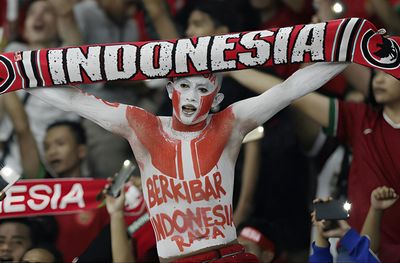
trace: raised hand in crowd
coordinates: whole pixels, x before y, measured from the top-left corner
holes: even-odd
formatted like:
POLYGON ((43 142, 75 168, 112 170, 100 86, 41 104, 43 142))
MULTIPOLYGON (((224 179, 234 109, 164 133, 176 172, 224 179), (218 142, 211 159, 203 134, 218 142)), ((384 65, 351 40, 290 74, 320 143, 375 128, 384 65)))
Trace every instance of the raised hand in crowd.
MULTIPOLYGON (((316 238, 315 243, 318 247, 329 247, 329 243, 328 239, 334 237, 338 238, 342 238, 347 232, 351 227, 349 225, 345 220, 338 220, 338 227, 334 229, 329 230, 325 230, 330 227, 331 221, 322 220, 318 221, 316 219, 316 213, 314 210, 311 214, 311 219, 313 224, 317 229, 317 234, 316 238)), ((328 198, 322 199, 318 198, 320 199, 316 199, 312 202, 315 204, 321 202, 328 202, 332 200, 332 198, 328 198)))
POLYGON ((380 245, 380 227, 384 210, 389 208, 398 200, 399 196, 394 189, 386 186, 382 186, 377 188, 372 191, 371 196, 371 205, 366 218, 361 232, 363 235, 367 235, 370 239, 371 242, 370 249, 376 253, 379 251, 380 245))
POLYGON ((58 32, 60 36, 63 41, 63 45, 78 45, 83 44, 83 39, 82 34, 78 27, 77 22, 75 18, 73 10, 74 6, 79 0, 49 0, 49 2, 53 7, 57 15, 57 26, 58 32))
MULTIPOLYGON (((135 262, 134 257, 132 253, 132 247, 131 242, 128 238, 127 229, 124 219, 125 191, 121 191, 120 195, 116 198, 106 193, 111 184, 110 184, 105 187, 103 192, 105 195, 105 199, 107 210, 110 216, 111 243, 112 253, 113 262, 135 262)), ((112 182, 113 178, 109 180, 112 182)))
MULTIPOLYGON (((380 262, 376 255, 370 251, 370 240, 365 236, 361 236, 353 229, 350 226, 345 220, 337 220, 337 227, 333 227, 333 221, 329 221, 323 220, 317 221, 315 211, 313 211, 311 215, 313 224, 317 229, 317 235, 315 240, 312 244, 313 253, 309 258, 309 262, 333 262, 333 258, 330 252, 330 244, 328 240, 330 238, 340 238, 340 243, 347 252, 349 256, 353 261, 351 262, 380 262)), ((328 198, 324 199, 318 199, 314 200, 314 204, 320 202, 328 202, 332 200, 332 198, 328 198)))

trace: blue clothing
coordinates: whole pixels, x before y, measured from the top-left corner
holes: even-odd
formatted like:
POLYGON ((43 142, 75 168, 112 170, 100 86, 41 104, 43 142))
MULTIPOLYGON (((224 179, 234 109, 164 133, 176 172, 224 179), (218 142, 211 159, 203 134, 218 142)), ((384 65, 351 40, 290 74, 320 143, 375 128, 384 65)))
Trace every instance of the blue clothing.
MULTIPOLYGON (((343 236, 340 242, 344 249, 348 251, 350 257, 354 262, 359 263, 379 263, 380 261, 373 252, 369 249, 370 245, 369 239, 365 236, 360 236, 355 230, 351 229, 343 236)), ((324 262, 333 262, 333 260, 329 247, 323 248, 316 246, 314 241, 312 244, 313 254, 309 258, 309 263, 324 262)))

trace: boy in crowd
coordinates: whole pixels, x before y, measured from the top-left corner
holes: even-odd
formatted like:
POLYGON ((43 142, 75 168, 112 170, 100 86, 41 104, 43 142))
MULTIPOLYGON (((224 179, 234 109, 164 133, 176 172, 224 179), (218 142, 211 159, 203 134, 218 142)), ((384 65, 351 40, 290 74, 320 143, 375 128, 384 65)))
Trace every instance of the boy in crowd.
POLYGON ((157 239, 157 247, 160 260, 192 260, 191 256, 201 257, 205 260, 214 258, 216 254, 222 256, 230 255, 231 260, 255 260, 252 256, 244 253, 243 248, 236 245, 236 233, 232 216, 232 201, 234 166, 243 138, 247 133, 262 124, 293 100, 318 88, 345 68, 344 64, 318 63, 295 73, 283 83, 256 97, 237 102, 216 114, 209 114, 210 108, 220 105, 224 95, 218 92, 221 86, 221 77, 213 74, 173 79, 166 87, 173 106, 173 117, 157 117, 137 107, 115 103, 111 104, 69 87, 52 89, 44 88, 29 89, 30 93, 64 110, 74 111, 84 117, 96 122, 103 127, 126 138, 129 142, 135 155, 141 172, 143 191, 157 239), (296 85, 303 82, 301 88, 296 85))
POLYGON ((35 244, 38 232, 35 229, 30 219, 20 219, 6 219, 0 220, 0 262, 19 262, 22 258, 24 254, 29 248, 35 244))

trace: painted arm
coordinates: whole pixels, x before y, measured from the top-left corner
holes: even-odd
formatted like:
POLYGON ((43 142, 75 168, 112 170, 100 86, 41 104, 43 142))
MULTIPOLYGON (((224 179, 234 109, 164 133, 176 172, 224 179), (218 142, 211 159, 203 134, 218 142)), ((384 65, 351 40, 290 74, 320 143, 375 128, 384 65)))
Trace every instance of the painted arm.
POLYGON ((35 140, 30 128, 28 118, 23 105, 16 93, 10 93, 8 94, 3 94, 1 98, 4 102, 5 111, 9 116, 13 125, 14 130, 16 137, 17 135, 19 149, 21 158, 21 163, 23 170, 23 172, 27 179, 31 179, 36 177, 38 173, 41 164, 40 159, 39 151, 35 140))
POLYGON ((371 194, 371 205, 366 218, 364 222, 361 234, 370 237, 370 247, 372 251, 376 253, 379 251, 380 243, 380 231, 381 221, 383 214, 384 210, 390 207, 396 202, 399 197, 395 192, 393 188, 389 188, 385 186, 375 189, 371 194))
POLYGON ((76 113, 83 117, 92 121, 109 131, 120 135, 127 138, 131 133, 126 117, 126 111, 127 105, 116 103, 111 103, 95 97, 95 96, 82 92, 78 89, 73 87, 64 87, 56 88, 30 88, 27 92, 52 105, 65 111, 71 111, 76 113))
MULTIPOLYGON (((244 134, 267 121, 269 119, 275 114, 287 106, 295 100, 319 88, 347 67, 347 64, 341 63, 317 63, 310 66, 300 69, 282 83, 274 86, 258 96, 240 101, 232 105, 232 108, 237 120, 240 131, 244 134)), ((329 107, 328 100, 326 100, 326 110, 328 113, 329 107)), ((327 127, 329 114, 326 114, 326 125, 327 127)), ((312 111, 317 111, 314 107, 312 111)))

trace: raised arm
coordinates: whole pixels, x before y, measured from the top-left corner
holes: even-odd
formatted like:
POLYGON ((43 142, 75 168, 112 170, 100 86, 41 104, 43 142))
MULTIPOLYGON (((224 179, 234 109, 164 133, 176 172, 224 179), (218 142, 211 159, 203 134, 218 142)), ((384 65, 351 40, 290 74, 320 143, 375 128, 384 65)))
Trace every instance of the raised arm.
POLYGON ((393 188, 382 186, 384 187, 379 187, 373 190, 371 194, 371 204, 366 218, 363 225, 362 229, 361 234, 370 237, 370 247, 373 252, 378 253, 380 246, 380 229, 382 217, 385 209, 390 207, 397 201, 399 197, 393 188))
POLYGON ((335 76, 346 68, 347 64, 341 63, 317 63, 297 71, 295 73, 282 83, 276 85, 258 96, 240 101, 232 105, 233 111, 237 119, 238 126, 242 133, 245 134, 256 127, 264 123, 275 114, 287 106, 293 101, 319 88, 335 76))
POLYGON ((108 131, 118 134, 126 138, 129 136, 130 132, 129 126, 125 116, 127 105, 116 103, 111 103, 95 97, 95 96, 85 93, 74 87, 61 87, 59 88, 36 88, 27 90, 29 93, 50 104, 65 111, 70 111, 75 112, 81 116, 90 120, 96 123, 108 131))
POLYGON ((4 101, 5 110, 7 114, 8 114, 13 125, 14 131, 17 138, 21 159, 21 163, 23 170, 24 177, 28 179, 32 179, 36 177, 38 173, 40 166, 40 157, 36 142, 30 128, 28 118, 23 105, 16 93, 3 94, 0 99, 4 101))

